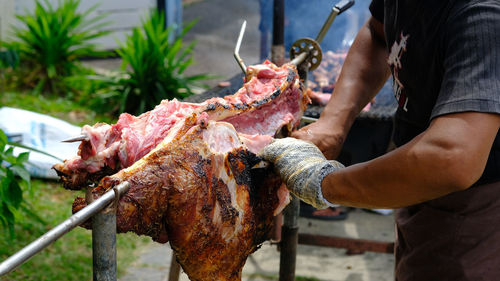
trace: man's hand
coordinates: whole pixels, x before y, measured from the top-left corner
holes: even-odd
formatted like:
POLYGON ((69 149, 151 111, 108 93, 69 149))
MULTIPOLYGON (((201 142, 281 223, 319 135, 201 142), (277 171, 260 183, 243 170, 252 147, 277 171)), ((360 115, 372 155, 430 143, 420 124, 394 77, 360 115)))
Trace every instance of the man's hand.
POLYGON ((330 124, 326 121, 320 118, 318 121, 302 128, 299 130, 292 133, 292 137, 310 142, 317 146, 326 158, 330 160, 337 158, 341 150, 344 140, 341 133, 335 133, 334 124, 330 124))
POLYGON ((323 111, 318 121, 292 133, 292 137, 312 142, 321 150, 327 159, 337 159, 344 141, 351 126, 361 110, 372 100, 387 80, 390 74, 390 69, 387 63, 387 50, 384 37, 384 27, 382 23, 371 17, 360 30, 348 53, 330 99, 323 111))
POLYGON ((285 138, 273 141, 270 145, 266 146, 260 154, 265 160, 274 163, 274 167, 281 177, 290 191, 302 200, 318 209, 323 209, 329 207, 329 202, 323 198, 321 186, 324 177, 334 171, 344 167, 342 164, 336 161, 328 161, 319 149, 311 143, 292 138, 285 138))

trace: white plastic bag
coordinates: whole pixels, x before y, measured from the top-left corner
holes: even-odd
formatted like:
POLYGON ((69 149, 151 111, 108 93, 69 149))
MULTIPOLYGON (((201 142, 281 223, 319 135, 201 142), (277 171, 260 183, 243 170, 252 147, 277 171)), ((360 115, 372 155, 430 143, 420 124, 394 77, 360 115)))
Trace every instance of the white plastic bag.
MULTIPOLYGON (((0 110, 0 127, 5 133, 10 141, 14 142, 46 152, 63 160, 73 157, 78 150, 79 142, 75 143, 63 143, 60 141, 81 133, 81 128, 56 118, 46 115, 10 107, 2 107, 0 110)), ((58 179, 57 175, 51 166, 61 161, 54 158, 34 151, 30 151, 29 158, 29 163, 26 167, 31 176, 41 178, 58 179)), ((15 147, 14 152, 16 155, 29 150, 15 147)))

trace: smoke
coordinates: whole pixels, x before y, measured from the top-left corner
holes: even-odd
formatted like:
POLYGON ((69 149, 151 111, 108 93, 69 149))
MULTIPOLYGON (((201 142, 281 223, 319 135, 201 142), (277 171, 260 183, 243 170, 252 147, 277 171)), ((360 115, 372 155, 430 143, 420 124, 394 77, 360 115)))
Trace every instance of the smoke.
MULTIPOLYGON (((285 0, 285 49, 288 51, 293 42, 300 38, 305 37, 315 38, 329 15, 336 1, 326 0, 285 0)), ((366 20, 370 17, 369 6, 371 0, 357 0, 352 7, 337 17, 330 28, 321 45, 323 51, 331 50, 335 51, 348 49, 352 43, 357 33, 366 20)), ((272 32, 272 1, 268 0, 260 0, 261 8, 261 19, 260 28, 261 32, 272 32)))

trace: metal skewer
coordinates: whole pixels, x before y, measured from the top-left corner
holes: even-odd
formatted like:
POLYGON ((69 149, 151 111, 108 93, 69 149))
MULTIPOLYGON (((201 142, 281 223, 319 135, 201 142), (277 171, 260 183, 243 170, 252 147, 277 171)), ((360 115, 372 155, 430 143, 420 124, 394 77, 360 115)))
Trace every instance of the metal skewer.
POLYGON ((234 58, 235 58, 243 73, 246 75, 246 66, 243 61, 239 54, 239 51, 241 44, 245 31, 247 22, 244 20, 241 27, 240 31, 235 48, 234 53, 234 58))
POLYGON ((83 140, 88 141, 89 139, 89 137, 85 135, 78 135, 80 136, 75 136, 61 141, 61 142, 65 142, 69 143, 72 142, 85 141, 83 140))

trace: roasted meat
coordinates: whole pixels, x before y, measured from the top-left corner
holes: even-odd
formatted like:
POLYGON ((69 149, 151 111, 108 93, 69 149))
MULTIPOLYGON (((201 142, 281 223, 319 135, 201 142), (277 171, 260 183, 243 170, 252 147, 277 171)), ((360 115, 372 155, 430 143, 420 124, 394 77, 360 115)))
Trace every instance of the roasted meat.
MULTIPOLYGON (((281 181, 271 170, 250 168, 261 160, 246 147, 230 123, 209 121, 205 128, 201 125, 189 126, 190 130, 183 134, 184 128, 180 128, 178 132, 173 132, 154 150, 128 168, 122 170, 114 175, 104 178, 99 187, 94 190, 95 197, 115 185, 125 180, 131 183, 130 189, 120 200, 117 213, 118 232, 132 231, 136 233, 148 235, 159 242, 169 241, 176 254, 177 259, 191 280, 240 280, 241 271, 248 255, 257 249, 258 245, 266 240, 272 225, 273 213, 287 203, 279 198, 281 181)), ((74 202, 74 212, 85 206, 84 198, 79 198, 74 202)), ((262 146, 271 141, 269 137, 261 140, 262 146)))
MULTIPOLYGON (((297 125, 309 99, 305 94, 294 67, 287 65, 279 68, 267 62, 248 69, 249 76, 243 88, 233 95, 222 98, 214 98, 199 104, 189 104, 176 101, 164 102, 152 111, 137 117, 122 115, 119 122, 113 126, 100 124, 86 128, 89 139, 80 146, 79 156, 56 167, 68 185, 74 188, 76 182, 80 184, 89 182, 89 175, 96 178, 110 170, 119 170, 114 174, 102 178, 98 186, 91 191, 92 197, 97 198, 120 182, 127 181, 131 184, 129 191, 120 199, 117 209, 117 232, 131 232, 152 237, 155 241, 163 243, 169 241, 179 262, 191 280, 240 280, 242 269, 247 257, 264 241, 269 238, 273 218, 288 202, 288 193, 271 167, 252 169, 262 160, 255 154, 273 140, 276 133, 284 129, 289 131, 297 125), (170 105, 172 114, 156 118, 155 114, 166 112, 170 105), (162 139, 150 131, 166 133, 162 139), (145 150, 149 151, 138 159, 136 153, 143 154, 145 150), (74 182, 73 178, 81 178, 85 180, 74 182), (80 163, 74 167, 72 162, 80 163), (125 117, 132 122, 125 122, 125 117), (84 161, 82 154, 87 154, 84 161)), ((84 198, 77 198, 73 205, 73 213, 87 205, 84 198)))
POLYGON ((288 130, 297 125, 309 99, 303 92, 302 86, 298 81, 295 67, 290 64, 279 68, 267 61, 263 64, 248 67, 245 85, 237 93, 221 98, 212 98, 200 104, 185 103, 174 100, 165 100, 153 110, 136 117, 125 113, 121 115, 117 123, 113 125, 99 123, 93 126, 86 125, 82 129, 82 134, 87 136, 88 140, 82 142, 79 148, 78 155, 54 167, 64 184, 65 189, 81 189, 92 183, 96 183, 106 175, 110 175, 124 168, 128 167, 148 153, 162 141, 174 125, 194 112, 207 114, 208 120, 225 121, 233 124, 238 132, 252 135, 259 134, 273 135, 284 126, 288 130), (267 132, 262 132, 262 128, 268 128, 267 132))

